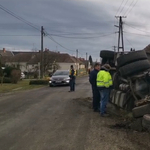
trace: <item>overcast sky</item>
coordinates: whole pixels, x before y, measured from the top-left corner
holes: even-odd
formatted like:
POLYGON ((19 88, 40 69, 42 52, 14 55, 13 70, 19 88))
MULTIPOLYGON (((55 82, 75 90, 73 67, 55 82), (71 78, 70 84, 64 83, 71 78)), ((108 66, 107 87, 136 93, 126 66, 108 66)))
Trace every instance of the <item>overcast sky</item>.
POLYGON ((99 59, 100 50, 107 49, 113 50, 113 46, 117 46, 117 35, 118 28, 114 27, 115 24, 118 25, 118 22, 115 16, 127 16, 127 18, 123 18, 124 26, 124 36, 125 50, 129 50, 131 47, 137 50, 143 49, 145 47, 150 43, 150 10, 149 8, 150 4, 150 0, 0 0, 0 46, 1 50, 4 47, 9 50, 32 50, 30 49, 39 50, 40 48, 40 30, 41 26, 43 26, 47 34, 52 35, 44 37, 44 48, 48 48, 51 50, 69 53, 69 54, 74 55, 77 48, 79 51, 79 57, 86 57, 86 52, 93 57, 94 60, 99 59), (15 16, 21 17, 33 25, 35 28, 28 25, 2 10, 2 8, 5 8, 9 11, 13 12, 15 16), (51 37, 58 43, 56 43, 50 39, 51 37), (63 47, 59 46, 62 45, 63 47))

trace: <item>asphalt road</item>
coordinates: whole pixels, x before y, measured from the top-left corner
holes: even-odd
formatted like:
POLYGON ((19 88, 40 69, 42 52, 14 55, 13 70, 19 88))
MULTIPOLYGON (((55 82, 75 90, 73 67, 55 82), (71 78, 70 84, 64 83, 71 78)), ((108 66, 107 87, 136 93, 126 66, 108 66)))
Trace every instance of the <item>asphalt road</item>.
POLYGON ((88 82, 88 77, 77 79, 76 92, 68 93, 69 87, 53 87, 55 88, 46 87, 44 88, 7 95, 0 96, 0 150, 142 150, 150 150, 150 145, 149 143, 150 139, 149 134, 145 133, 141 133, 129 131, 122 129, 118 130, 110 128, 109 126, 115 124, 117 121, 117 119, 113 117, 105 118, 101 118, 98 113, 94 113, 90 107, 90 103, 83 98, 91 97, 91 91, 90 86, 88 82))

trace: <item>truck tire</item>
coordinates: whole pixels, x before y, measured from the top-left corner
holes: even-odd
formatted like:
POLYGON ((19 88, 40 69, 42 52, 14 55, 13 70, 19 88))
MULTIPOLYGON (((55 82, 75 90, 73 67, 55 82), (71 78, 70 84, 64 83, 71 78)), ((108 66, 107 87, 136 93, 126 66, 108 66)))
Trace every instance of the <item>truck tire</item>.
POLYGON ((142 126, 150 132, 150 114, 147 114, 143 116, 142 122, 142 126))
POLYGON ((113 88, 115 89, 119 89, 119 83, 120 85, 119 77, 118 73, 114 73, 112 77, 113 83, 113 88))
POLYGON ((135 118, 142 117, 146 114, 150 114, 150 104, 145 104, 147 105, 143 105, 138 107, 133 108, 132 111, 133 115, 135 118))
POLYGON ((125 77, 126 76, 132 75, 136 73, 138 73, 142 71, 144 71, 150 68, 150 62, 147 60, 141 60, 139 61, 133 62, 124 66, 120 68, 119 67, 119 72, 121 76, 125 77))
POLYGON ((147 56, 145 51, 143 50, 139 51, 137 51, 131 52, 127 54, 121 55, 117 60, 118 67, 121 67, 125 65, 139 60, 143 60, 147 59, 147 56))
POLYGON ((114 57, 114 52, 112 51, 106 50, 102 50, 100 53, 100 57, 103 58, 108 58, 113 59, 114 57))

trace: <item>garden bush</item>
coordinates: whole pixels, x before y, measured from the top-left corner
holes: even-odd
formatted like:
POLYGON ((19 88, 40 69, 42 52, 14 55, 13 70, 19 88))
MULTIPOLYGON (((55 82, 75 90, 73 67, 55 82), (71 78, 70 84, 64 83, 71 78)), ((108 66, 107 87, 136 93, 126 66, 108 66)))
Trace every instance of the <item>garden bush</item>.
POLYGON ((19 69, 13 69, 11 72, 11 82, 16 84, 20 79, 21 75, 21 70, 19 69))
POLYGON ((5 77, 11 77, 11 73, 13 69, 16 69, 13 67, 9 66, 5 68, 3 72, 5 75, 5 77))
MULTIPOLYGON (((4 76, 2 84, 3 83, 11 83, 11 78, 5 77, 4 76)), ((2 81, 2 77, 0 77, 0 83, 2 81)))
POLYGON ((47 80, 30 80, 29 84, 32 85, 48 85, 49 81, 47 80))

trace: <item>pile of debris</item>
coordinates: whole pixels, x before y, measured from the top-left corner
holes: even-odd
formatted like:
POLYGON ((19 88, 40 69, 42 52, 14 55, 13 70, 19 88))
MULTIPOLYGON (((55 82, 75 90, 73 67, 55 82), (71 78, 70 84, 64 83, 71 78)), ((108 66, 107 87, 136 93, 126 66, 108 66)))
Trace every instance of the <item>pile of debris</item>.
POLYGON ((133 116, 135 119, 135 121, 133 122, 131 127, 135 128, 135 126, 139 127, 135 130, 141 131, 146 129, 147 130, 150 132, 150 96, 146 96, 145 98, 135 103, 136 107, 132 109, 133 116))

